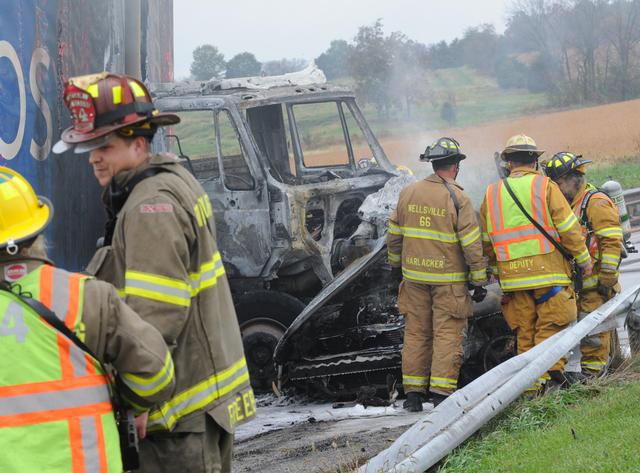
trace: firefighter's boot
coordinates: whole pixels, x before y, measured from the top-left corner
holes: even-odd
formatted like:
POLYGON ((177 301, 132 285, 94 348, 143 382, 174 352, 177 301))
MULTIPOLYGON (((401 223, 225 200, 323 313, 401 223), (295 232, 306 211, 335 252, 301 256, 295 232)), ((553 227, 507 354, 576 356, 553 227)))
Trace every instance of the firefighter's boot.
POLYGON ((429 401, 433 404, 434 408, 438 406, 443 401, 448 398, 448 397, 449 396, 438 393, 431 392, 430 394, 429 401))
POLYGON ((586 381, 586 376, 582 375, 582 373, 569 372, 565 372, 558 370, 552 370, 548 372, 550 379, 546 385, 546 391, 551 391, 559 389, 564 389, 574 384, 577 384, 586 381))
POLYGON ((565 371, 564 376, 566 380, 569 385, 576 384, 582 384, 586 383, 590 376, 582 372, 569 371, 565 371))
POLYGON ((423 410, 422 401, 422 394, 418 392, 409 392, 406 399, 403 404, 403 408, 411 412, 419 412, 423 410))

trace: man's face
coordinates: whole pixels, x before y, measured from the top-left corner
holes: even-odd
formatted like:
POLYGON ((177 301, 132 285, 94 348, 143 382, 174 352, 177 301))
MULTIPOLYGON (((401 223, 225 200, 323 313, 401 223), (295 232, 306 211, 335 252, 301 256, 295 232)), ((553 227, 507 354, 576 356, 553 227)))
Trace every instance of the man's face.
POLYGON ((556 183, 557 183, 561 191, 569 203, 571 203, 579 190, 577 181, 571 177, 567 176, 564 176, 557 179, 556 183))
POLYGON ((116 175, 123 171, 134 169, 144 163, 147 158, 146 148, 143 137, 139 137, 133 140, 126 140, 116 135, 105 145, 90 152, 90 157, 89 161, 93 167, 94 174, 99 183, 102 187, 106 187, 116 175))

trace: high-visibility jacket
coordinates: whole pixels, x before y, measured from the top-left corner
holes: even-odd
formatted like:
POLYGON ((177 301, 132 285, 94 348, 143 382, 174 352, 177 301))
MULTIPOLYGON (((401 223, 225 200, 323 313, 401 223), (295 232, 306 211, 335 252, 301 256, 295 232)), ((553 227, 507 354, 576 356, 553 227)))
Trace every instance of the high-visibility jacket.
POLYGON ((237 319, 224 267, 215 240, 215 229, 211 203, 202 186, 179 162, 174 155, 158 154, 140 168, 119 173, 114 179, 123 186, 135 176, 153 166, 164 171, 137 183, 118 214, 111 245, 100 249, 88 266, 87 271, 116 286, 128 304, 144 319, 160 331, 171 351, 175 366, 176 388, 173 398, 153 408, 149 416, 148 431, 202 432, 205 428, 205 413, 211 415, 220 426, 232 433, 237 424, 253 417, 256 409, 237 319))
POLYGON ((583 281, 583 290, 594 289, 597 285, 599 272, 617 273, 620 262, 621 251, 623 242, 623 233, 620 225, 619 214, 616 206, 608 196, 590 184, 585 184, 579 191, 574 198, 571 206, 582 227, 583 235, 587 241, 588 248, 594 267, 592 275, 583 281), (587 207, 583 210, 585 199, 587 207))
POLYGON ((401 191, 397 205, 388 222, 387 242, 389 264, 396 266, 401 266, 404 279, 420 283, 434 285, 473 283, 480 284, 486 281, 486 261, 482 254, 479 229, 474 211, 470 200, 461 187, 453 180, 446 181, 459 203, 460 209, 456 210, 453 200, 444 180, 435 173, 408 186, 401 191))
MULTIPOLYGON (((47 323, 31 308, 11 293, 0 291, 0 357, 2 364, 0 371, 0 442, 3 451, 0 455, 0 472, 61 472, 85 473, 122 472, 122 467, 118 434, 111 405, 107 380, 99 362, 47 323)), ((83 324, 82 305, 85 277, 43 265, 38 270, 19 281, 20 290, 53 309, 71 331, 79 331, 83 324)))
MULTIPOLYGON (((571 274, 570 267, 561 254, 553 245, 527 218, 517 206, 505 188, 503 181, 489 185, 481 209, 481 218, 483 246, 491 265, 497 273, 503 291, 526 290, 549 286, 567 286, 571 284, 571 274)), ((532 169, 524 167, 516 167, 512 172, 508 181, 514 193, 525 209, 554 239, 563 245, 580 265, 588 264, 589 256, 579 224, 568 203, 554 182, 532 169)))

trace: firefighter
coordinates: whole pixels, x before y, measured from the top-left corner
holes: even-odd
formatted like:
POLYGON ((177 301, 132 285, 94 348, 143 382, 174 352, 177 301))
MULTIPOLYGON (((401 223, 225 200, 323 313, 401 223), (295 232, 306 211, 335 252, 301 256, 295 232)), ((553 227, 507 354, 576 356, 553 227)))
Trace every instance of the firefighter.
MULTIPOLYGON (((572 268, 567 258, 573 258, 585 276, 590 276, 592 265, 578 221, 556 184, 538 170, 538 158, 544 151, 538 149, 533 139, 524 135, 517 135, 510 138, 501 156, 510 171, 509 177, 488 186, 481 208, 481 220, 483 248, 488 257, 491 272, 497 276, 504 295, 502 309, 508 325, 516 332, 518 353, 524 353, 576 320, 577 308, 572 282, 572 268)), ((567 384, 563 371, 565 359, 561 359, 530 388, 534 392, 552 377, 554 384, 567 384)))
MULTIPOLYGON (((556 182, 572 208, 581 225, 594 268, 592 275, 584 280, 581 290, 578 295, 578 321, 610 299, 621 290, 618 280, 618 272, 623 241, 623 236, 617 207, 607 195, 588 183, 585 174, 585 167, 592 162, 569 152, 561 152, 554 155, 544 168, 546 175, 556 182)), ((608 362, 611 339, 610 331, 583 338, 580 345, 581 363, 582 373, 592 376, 599 374, 605 367, 608 362)))
POLYGON ((426 149, 419 159, 432 163, 434 173, 426 178, 410 185, 401 191, 397 206, 389 219, 387 239, 389 264, 401 268, 403 279, 399 287, 398 305, 405 318, 405 328, 402 361, 403 384, 407 397, 403 407, 413 412, 422 410, 422 401, 428 390, 430 402, 436 405, 456 390, 461 361, 463 333, 472 310, 470 295, 467 286, 468 282, 479 287, 487 283, 486 263, 483 257, 478 224, 470 199, 455 180, 460 170, 460 161, 466 158, 457 142, 450 138, 441 138, 426 149))
POLYGON ((256 409, 238 324, 224 267, 216 244, 214 222, 210 200, 198 181, 183 167, 173 154, 150 154, 150 143, 158 127, 179 123, 178 116, 157 111, 143 83, 129 77, 105 72, 71 79, 66 83, 64 97, 74 124, 64 132, 54 151, 63 152, 72 148, 77 153, 90 152, 89 160, 99 184, 104 188, 103 198, 109 218, 103 244, 86 269, 99 278, 113 283, 131 307, 161 332, 172 351, 176 376, 176 389, 172 399, 155 406, 148 415, 148 436, 141 446, 142 472, 179 471, 193 472, 230 471, 233 434, 236 425, 253 417, 256 409))
POLYGON ((54 266, 46 257, 42 232, 52 219, 53 207, 46 198, 37 196, 27 181, 18 172, 0 166, 0 369, 0 440, 5 452, 0 457, 0 471, 48 472, 59 473, 73 471, 102 472, 123 470, 118 434, 108 388, 109 381, 102 367, 108 362, 119 374, 118 390, 123 397, 138 406, 150 406, 170 399, 175 383, 172 359, 160 333, 124 304, 111 285, 84 275, 68 272, 54 266), (61 327, 45 322, 43 306, 61 327), (74 342, 74 337, 84 343, 84 347, 74 342))

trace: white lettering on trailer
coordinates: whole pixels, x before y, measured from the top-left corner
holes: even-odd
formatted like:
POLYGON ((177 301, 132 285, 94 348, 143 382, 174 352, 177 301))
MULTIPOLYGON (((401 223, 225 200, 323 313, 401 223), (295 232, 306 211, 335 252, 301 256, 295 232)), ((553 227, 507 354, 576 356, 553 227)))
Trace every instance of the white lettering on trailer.
POLYGON ((18 130, 12 142, 6 142, 0 136, 0 154, 4 159, 11 160, 16 156, 20 149, 23 139, 25 129, 26 115, 26 97, 24 79, 21 65, 17 54, 14 48, 9 42, 2 40, 0 43, 0 58, 5 57, 10 61, 16 72, 18 85, 20 102, 19 111, 20 112, 18 130))
POLYGON ((34 101, 36 105, 41 112, 45 121, 46 127, 46 136, 43 144, 39 145, 32 136, 30 147, 30 153, 36 160, 41 161, 45 160, 49 154, 52 144, 52 117, 50 108, 47 102, 42 95, 42 91, 38 85, 37 80, 37 66, 42 65, 48 72, 50 64, 50 57, 46 49, 40 47, 33 50, 31 61, 29 78, 31 93, 34 101))

